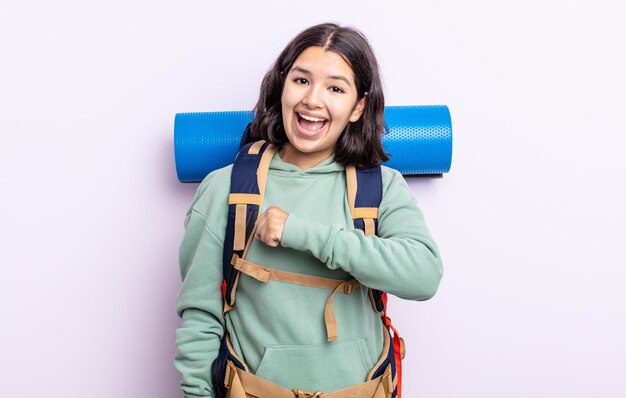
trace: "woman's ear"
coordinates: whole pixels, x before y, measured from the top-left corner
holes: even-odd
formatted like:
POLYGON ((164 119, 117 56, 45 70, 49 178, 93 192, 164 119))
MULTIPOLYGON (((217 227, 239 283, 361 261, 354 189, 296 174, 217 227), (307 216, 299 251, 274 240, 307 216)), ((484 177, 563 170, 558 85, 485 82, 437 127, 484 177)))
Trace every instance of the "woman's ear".
POLYGON ((354 108, 350 117, 349 121, 353 123, 359 120, 364 110, 366 104, 367 96, 368 98, 368 93, 366 92, 363 97, 359 100, 357 102, 354 108))

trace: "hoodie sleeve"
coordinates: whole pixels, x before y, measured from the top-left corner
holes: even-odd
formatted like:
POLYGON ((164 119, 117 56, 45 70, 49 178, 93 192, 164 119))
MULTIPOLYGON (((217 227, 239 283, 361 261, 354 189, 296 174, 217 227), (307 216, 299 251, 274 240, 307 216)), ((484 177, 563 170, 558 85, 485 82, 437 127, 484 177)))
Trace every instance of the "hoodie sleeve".
POLYGON ((386 168, 388 182, 379 209, 379 235, 366 237, 361 230, 337 225, 324 225, 290 214, 286 221, 281 244, 285 247, 309 251, 330 269, 341 269, 349 273, 365 286, 384 291, 405 299, 422 300, 431 298, 437 291, 443 272, 442 264, 438 248, 430 234, 421 211, 417 206, 405 180, 400 173, 392 169, 386 168))
POLYGON ((211 174, 199 187, 194 201, 185 218, 185 233, 180 246, 179 259, 182 284, 177 297, 176 306, 177 313, 182 319, 181 325, 176 331, 176 352, 173 364, 182 376, 181 388, 186 398, 207 397, 215 397, 211 380, 211 366, 218 353, 225 327, 222 312, 221 282, 223 278, 222 263, 222 251, 223 243, 211 220, 225 216, 218 211, 210 211, 205 204, 219 202, 216 198, 224 188, 216 186, 216 181, 211 182, 211 174))

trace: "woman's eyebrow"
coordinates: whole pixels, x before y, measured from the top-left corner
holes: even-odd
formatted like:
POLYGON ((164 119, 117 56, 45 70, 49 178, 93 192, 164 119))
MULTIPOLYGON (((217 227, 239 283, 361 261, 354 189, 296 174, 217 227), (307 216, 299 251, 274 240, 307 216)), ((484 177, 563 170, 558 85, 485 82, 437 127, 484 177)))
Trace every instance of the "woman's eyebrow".
POLYGON ((344 82, 349 86, 347 87, 351 87, 351 85, 348 79, 345 77, 341 75, 332 75, 334 76, 329 76, 329 78, 337 80, 340 80, 344 82))
MULTIPOLYGON (((332 76, 328 76, 328 78, 336 80, 340 80, 344 82, 349 86, 347 87, 352 87, 350 82, 345 76, 339 75, 330 75, 332 76)), ((290 72, 299 72, 304 74, 311 75, 311 72, 308 70, 299 66, 294 66, 291 70, 290 72)))
POLYGON ((306 69, 303 68, 298 66, 294 66, 291 70, 291 72, 298 72, 306 74, 311 75, 311 72, 306 69))

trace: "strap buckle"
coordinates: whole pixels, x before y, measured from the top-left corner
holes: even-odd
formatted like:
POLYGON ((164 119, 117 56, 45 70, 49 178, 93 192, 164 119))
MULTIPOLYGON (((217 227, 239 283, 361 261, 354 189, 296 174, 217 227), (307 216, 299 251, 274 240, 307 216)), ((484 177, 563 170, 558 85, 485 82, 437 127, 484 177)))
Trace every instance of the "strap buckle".
POLYGON ((313 393, 309 392, 303 391, 297 388, 295 388, 291 391, 295 394, 295 398, 318 398, 322 396, 323 392, 319 391, 319 390, 313 393))
POLYGON ((232 382, 234 378, 236 373, 236 369, 234 367, 233 363, 229 360, 226 365, 224 381, 224 386, 228 389, 230 389, 232 385, 232 382))
POLYGON ((343 283, 343 287, 342 292, 345 294, 350 294, 356 289, 361 287, 361 285, 356 279, 352 279, 343 283))

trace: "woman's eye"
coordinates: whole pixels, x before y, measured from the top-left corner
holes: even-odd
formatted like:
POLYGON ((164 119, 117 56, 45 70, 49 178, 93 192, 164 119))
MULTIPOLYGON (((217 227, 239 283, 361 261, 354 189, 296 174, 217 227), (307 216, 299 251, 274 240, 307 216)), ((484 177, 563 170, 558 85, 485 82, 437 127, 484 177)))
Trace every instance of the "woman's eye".
POLYGON ((333 86, 329 89, 333 92, 336 93, 343 93, 344 91, 343 89, 337 86, 333 86))
POLYGON ((308 80, 304 78, 295 78, 294 81, 295 82, 299 84, 308 84, 308 80))

